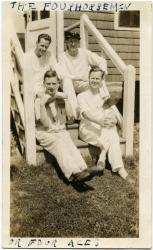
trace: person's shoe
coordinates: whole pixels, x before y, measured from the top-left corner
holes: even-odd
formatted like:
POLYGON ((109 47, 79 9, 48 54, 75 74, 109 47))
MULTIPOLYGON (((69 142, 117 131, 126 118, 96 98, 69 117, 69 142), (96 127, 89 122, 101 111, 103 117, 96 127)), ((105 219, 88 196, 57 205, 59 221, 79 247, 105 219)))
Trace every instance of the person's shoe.
POLYGON ((105 169, 105 162, 99 160, 97 163, 97 167, 99 171, 104 171, 105 169))
POLYGON ((73 175, 74 179, 72 180, 76 181, 74 180, 81 182, 89 181, 94 177, 87 171, 85 170, 81 172, 73 175))
POLYGON ((127 176, 125 180, 126 182, 132 186, 136 183, 135 182, 134 179, 129 176, 127 176))
POLYGON ((88 168, 89 173, 94 176, 94 175, 97 176, 95 175, 99 176, 97 175, 102 175, 104 171, 104 170, 105 169, 100 166, 95 166, 88 168))

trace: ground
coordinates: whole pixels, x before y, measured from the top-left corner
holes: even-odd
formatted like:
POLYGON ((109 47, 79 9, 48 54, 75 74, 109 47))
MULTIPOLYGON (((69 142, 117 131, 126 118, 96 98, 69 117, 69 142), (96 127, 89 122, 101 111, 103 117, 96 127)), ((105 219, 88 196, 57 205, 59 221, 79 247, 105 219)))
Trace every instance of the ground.
MULTIPOLYGON (((104 175, 96 177, 87 183, 89 186, 84 190, 79 190, 69 184, 59 176, 58 172, 53 165, 45 164, 36 167, 27 165, 22 159, 16 159, 16 164, 11 166, 11 206, 10 233, 11 237, 87 237, 110 238, 139 237, 139 205, 138 189, 139 167, 139 125, 137 124, 134 131, 134 161, 125 163, 125 167, 135 182, 134 186, 127 183, 117 175, 112 173, 110 169, 106 169, 104 175)), ((92 164, 87 159, 88 165, 92 164)), ((12 162, 14 161, 12 156, 12 162)))

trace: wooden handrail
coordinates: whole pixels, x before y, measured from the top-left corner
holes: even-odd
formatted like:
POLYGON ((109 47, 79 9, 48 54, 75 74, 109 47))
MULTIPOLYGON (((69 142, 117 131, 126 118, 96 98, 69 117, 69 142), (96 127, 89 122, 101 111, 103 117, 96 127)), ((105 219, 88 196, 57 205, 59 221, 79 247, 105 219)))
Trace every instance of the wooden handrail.
POLYGON ((15 51, 14 50, 16 61, 17 59, 17 63, 19 66, 21 71, 23 71, 24 54, 24 52, 23 51, 20 43, 14 28, 12 24, 11 25, 11 44, 15 51))
POLYGON ((64 31, 69 31, 75 28, 80 26, 80 21, 76 22, 73 24, 69 26, 64 28, 64 31))
POLYGON ((94 25, 90 20, 86 14, 83 14, 81 18, 85 25, 95 37, 101 47, 105 52, 108 57, 109 57, 120 72, 123 76, 125 70, 127 66, 124 62, 115 51, 112 47, 107 41, 104 37, 94 25))

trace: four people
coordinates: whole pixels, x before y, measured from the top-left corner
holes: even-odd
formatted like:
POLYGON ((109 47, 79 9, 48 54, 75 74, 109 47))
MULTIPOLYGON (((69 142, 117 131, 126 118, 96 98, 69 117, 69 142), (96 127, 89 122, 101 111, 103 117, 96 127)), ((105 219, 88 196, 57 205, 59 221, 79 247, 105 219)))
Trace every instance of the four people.
POLYGON ((121 177, 127 181, 128 175, 124 167, 121 152, 119 138, 116 127, 117 119, 111 107, 106 109, 106 103, 110 96, 105 83, 105 76, 107 73, 107 67, 105 59, 88 50, 79 48, 79 43, 80 37, 78 33, 65 32, 66 51, 59 57, 59 64, 48 49, 51 43, 51 37, 46 34, 39 34, 35 50, 28 52, 25 57, 25 65, 26 73, 31 78, 31 82, 34 86, 33 87, 35 98, 36 128, 36 137, 40 144, 56 158, 59 165, 66 178, 70 181, 77 181, 81 182, 90 180, 96 174, 103 171, 105 167, 106 153, 108 156, 113 172, 118 172, 121 177), (89 170, 79 151, 74 144, 69 134, 65 128, 65 118, 61 112, 59 104, 62 99, 68 116, 76 119, 80 118, 80 135, 81 139, 101 149, 101 153, 97 165, 89 170), (59 93, 58 89, 60 85, 59 78, 62 83, 63 93, 59 93))

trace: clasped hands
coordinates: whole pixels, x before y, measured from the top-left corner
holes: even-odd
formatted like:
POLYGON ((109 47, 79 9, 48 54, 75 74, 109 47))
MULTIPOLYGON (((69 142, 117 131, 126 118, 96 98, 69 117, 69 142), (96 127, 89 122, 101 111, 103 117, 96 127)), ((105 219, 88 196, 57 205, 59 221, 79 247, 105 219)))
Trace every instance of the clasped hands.
POLYGON ((111 113, 107 114, 108 113, 104 114, 104 115, 100 120, 100 125, 103 127, 110 128, 114 127, 117 123, 117 120, 113 112, 109 112, 111 113))
POLYGON ((56 99, 58 102, 59 103, 63 103, 64 99, 67 99, 67 96, 62 92, 55 92, 57 93, 53 96, 52 96, 48 94, 43 92, 39 92, 38 94, 37 92, 37 96, 40 100, 40 104, 42 105, 46 105, 51 103, 55 101, 56 99))

